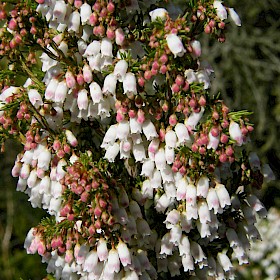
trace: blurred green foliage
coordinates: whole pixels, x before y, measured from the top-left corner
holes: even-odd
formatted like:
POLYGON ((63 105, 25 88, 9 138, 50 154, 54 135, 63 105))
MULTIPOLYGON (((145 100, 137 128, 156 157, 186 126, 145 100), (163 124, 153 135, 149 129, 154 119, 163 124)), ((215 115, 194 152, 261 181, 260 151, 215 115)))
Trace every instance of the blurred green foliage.
MULTIPOLYGON (((242 28, 237 27, 231 24, 227 27, 230 31, 224 44, 219 44, 208 39, 204 38, 202 42, 203 50, 203 56, 213 67, 215 71, 215 78, 212 84, 213 93, 219 91, 231 109, 245 109, 255 113, 251 118, 255 125, 255 132, 252 140, 252 144, 260 157, 265 161, 269 163, 278 179, 267 186, 262 193, 264 202, 267 207, 275 205, 280 209, 280 186, 279 182, 280 172, 279 168, 280 162, 280 147, 278 143, 280 126, 280 46, 280 0, 249 0, 245 1, 229 0, 224 2, 229 6, 234 7, 242 19, 242 28)), ((41 264, 41 258, 37 255, 27 255, 23 247, 25 237, 30 228, 36 225, 45 214, 43 210, 32 208, 25 194, 16 192, 16 180, 12 179, 10 174, 16 154, 21 148, 15 146, 15 143, 8 143, 5 154, 0 154, 0 236, 1 246, 0 263, 1 279, 5 280, 24 279, 41 279, 46 275, 45 265, 41 264)))

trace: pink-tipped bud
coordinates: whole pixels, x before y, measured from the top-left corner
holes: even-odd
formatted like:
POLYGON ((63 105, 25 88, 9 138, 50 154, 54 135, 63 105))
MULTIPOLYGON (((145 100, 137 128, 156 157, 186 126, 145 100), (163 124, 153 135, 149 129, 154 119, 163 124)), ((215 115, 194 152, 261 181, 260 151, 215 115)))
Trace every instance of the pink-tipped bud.
POLYGON ((66 130, 65 133, 67 140, 67 141, 71 146, 76 147, 78 144, 78 142, 76 138, 73 133, 69 130, 66 130))
POLYGON ((228 141, 228 136, 226 134, 222 134, 220 139, 221 143, 226 144, 228 141))
POLYGON ((113 2, 110 1, 107 6, 107 9, 109 13, 113 13, 115 10, 115 4, 114 6, 113 2))
POLYGON ((84 78, 82 73, 79 73, 77 76, 77 82, 79 85, 83 85, 84 83, 84 78))
POLYGON ((17 27, 17 21, 13 18, 9 21, 8 26, 8 28, 12 30, 15 30, 17 27))
POLYGON ((139 109, 137 113, 137 122, 141 124, 144 123, 145 119, 145 114, 143 110, 139 109))
POLYGON ((174 93, 178 93, 180 90, 180 86, 179 85, 175 83, 175 84, 172 85, 172 92, 174 93))
POLYGON ((165 54, 163 54, 160 58, 160 62, 164 64, 168 61, 168 56, 165 54))
POLYGON ((177 116, 174 114, 172 114, 169 118, 169 123, 171 126, 175 126, 177 123, 177 116))
POLYGON ((113 29, 109 28, 107 28, 106 34, 109 39, 112 40, 115 38, 115 31, 113 29))
POLYGON ((116 36, 115 41, 116 39, 116 44, 122 46, 124 43, 125 39, 125 35, 122 29, 121 28, 117 28, 115 34, 116 36))

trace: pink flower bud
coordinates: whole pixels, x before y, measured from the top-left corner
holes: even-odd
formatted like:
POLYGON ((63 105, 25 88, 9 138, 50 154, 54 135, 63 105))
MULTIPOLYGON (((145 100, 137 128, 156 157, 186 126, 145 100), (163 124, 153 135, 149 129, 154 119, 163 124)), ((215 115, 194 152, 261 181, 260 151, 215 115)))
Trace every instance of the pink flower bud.
POLYGON ((73 73, 68 70, 65 75, 66 83, 67 87, 70 88, 74 88, 76 84, 76 81, 74 76, 73 73))
POLYGON ((195 40, 194 40, 190 42, 190 45, 192 49, 192 55, 196 58, 200 56, 201 56, 201 45, 199 41, 195 40))
POLYGON ((93 78, 92 71, 90 67, 88 66, 90 65, 85 64, 83 67, 83 78, 86 83, 91 83, 91 82, 93 78))
POLYGON ((125 35, 122 29, 121 28, 117 28, 115 34, 116 36, 115 41, 116 39, 116 44, 122 46, 124 43, 125 39, 125 35))

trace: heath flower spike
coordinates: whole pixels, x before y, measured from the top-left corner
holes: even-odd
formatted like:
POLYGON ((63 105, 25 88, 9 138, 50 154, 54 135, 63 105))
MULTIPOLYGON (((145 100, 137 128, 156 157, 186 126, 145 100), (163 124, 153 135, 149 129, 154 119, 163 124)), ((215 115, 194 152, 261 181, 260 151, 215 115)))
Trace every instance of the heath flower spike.
POLYGON ((1 69, 0 95, 0 148, 5 151, 5 141, 10 138, 22 144, 22 150, 15 159, 12 176, 18 178, 16 189, 26 194, 32 207, 42 207, 50 215, 28 232, 24 245, 28 254, 38 253, 47 265, 47 272, 57 279, 113 279, 171 279, 179 277, 186 279, 233 279, 234 266, 249 263, 248 248, 261 236, 256 226, 258 220, 267 215, 265 207, 256 195, 263 182, 276 178, 268 164, 261 163, 256 154, 246 149, 253 127, 249 121, 247 111, 231 112, 220 94, 210 93, 212 68, 203 58, 202 34, 224 42, 226 30, 225 26, 227 17, 238 26, 242 24, 236 12, 221 1, 141 1, 137 0, 55 1, 45 0, 21 1, 2 1, 0 5, 1 33, 0 56, 8 62, 8 69, 1 69), (27 77, 26 81, 18 80, 18 75, 27 77))

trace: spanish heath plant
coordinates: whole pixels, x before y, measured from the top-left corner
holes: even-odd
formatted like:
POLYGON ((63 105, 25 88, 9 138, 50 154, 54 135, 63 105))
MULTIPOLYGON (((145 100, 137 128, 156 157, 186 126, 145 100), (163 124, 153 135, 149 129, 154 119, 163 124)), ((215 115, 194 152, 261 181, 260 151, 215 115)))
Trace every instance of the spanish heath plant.
POLYGON ((239 26, 241 22, 236 12, 221 1, 188 1, 182 4, 170 1, 122 1, 39 0, 35 1, 2 1, 0 15, 2 20, 0 54, 8 59, 8 69, 1 71, 1 93, 0 130, 2 150, 5 150, 5 139, 16 138, 24 147, 17 157, 11 174, 18 179, 17 190, 27 193, 31 206, 44 208, 50 216, 29 231, 24 246, 29 254, 38 253, 47 265, 47 271, 57 279, 204 279, 211 276, 217 279, 234 279, 233 261, 237 259, 240 265, 249 263, 247 252, 251 242, 261 238, 256 227, 256 216, 266 216, 266 210, 254 193, 261 188, 264 178, 269 179, 273 176, 268 166, 260 164, 256 155, 246 150, 253 127, 248 118, 250 113, 246 111, 231 112, 219 94, 213 95, 209 93, 213 68, 202 59, 203 47, 199 41, 201 34, 205 33, 221 42, 225 42, 228 20, 239 26), (21 85, 16 78, 24 75, 26 81, 21 85))

